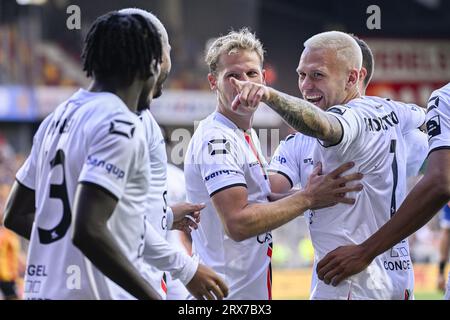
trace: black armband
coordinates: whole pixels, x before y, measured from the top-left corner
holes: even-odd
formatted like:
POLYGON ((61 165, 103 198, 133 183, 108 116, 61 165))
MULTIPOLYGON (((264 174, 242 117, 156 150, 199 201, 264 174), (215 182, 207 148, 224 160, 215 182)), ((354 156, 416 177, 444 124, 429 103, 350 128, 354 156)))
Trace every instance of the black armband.
POLYGON ((439 275, 443 275, 444 273, 445 268, 446 264, 446 261, 440 261, 439 264, 439 275))

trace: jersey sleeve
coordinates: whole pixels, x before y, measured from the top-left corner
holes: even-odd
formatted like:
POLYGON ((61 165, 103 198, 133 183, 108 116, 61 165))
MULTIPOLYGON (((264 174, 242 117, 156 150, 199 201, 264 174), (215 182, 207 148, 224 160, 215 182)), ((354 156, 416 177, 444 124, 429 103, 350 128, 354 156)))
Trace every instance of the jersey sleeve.
POLYGON ((88 153, 79 177, 79 182, 89 182, 97 185, 105 189, 120 199, 124 191, 130 172, 135 164, 139 163, 139 159, 142 147, 140 141, 139 136, 144 134, 142 127, 138 128, 139 123, 131 118, 122 114, 114 116, 109 119, 105 119, 98 125, 89 128, 89 132, 85 132, 86 136, 94 135, 93 136, 88 147, 88 153))
POLYGON ((439 149, 450 149, 450 100, 448 96, 445 96, 438 91, 434 91, 430 99, 429 98, 426 120, 426 126, 428 134, 429 144, 429 153, 439 149))
POLYGON ((36 133, 33 138, 33 143, 31 151, 24 163, 20 168, 16 174, 16 180, 28 188, 35 190, 36 176, 36 170, 39 153, 40 148, 46 132, 49 125, 53 117, 53 114, 50 114, 42 123, 39 127, 36 133))
POLYGON ((423 164, 427 155, 428 147, 427 135, 418 129, 413 129, 415 130, 411 130, 404 135, 407 151, 407 156, 406 160, 407 164, 406 169, 407 177, 411 177, 419 175, 419 171, 423 164))
POLYGON ((335 147, 334 150, 338 151, 342 154, 345 154, 347 150, 351 147, 354 141, 360 134, 364 126, 363 120, 350 108, 346 106, 333 106, 326 111, 337 118, 341 126, 342 130, 342 136, 340 141, 333 145, 325 145, 322 141, 318 140, 321 145, 325 148, 335 147))
POLYGON ((403 135, 409 131, 417 129, 424 124, 426 115, 425 109, 414 104, 409 104, 396 101, 397 110, 403 135))
POLYGON ((269 173, 278 173, 286 177, 290 183, 292 187, 300 183, 300 178, 299 167, 297 159, 298 154, 299 150, 295 146, 295 135, 290 135, 283 141, 282 141, 275 151, 269 165, 269 173))
POLYGON ((201 143, 200 150, 194 155, 194 160, 199 167, 201 175, 209 195, 211 197, 218 192, 231 187, 238 186, 242 186, 247 187, 243 170, 245 161, 245 152, 239 149, 239 145, 234 137, 217 130, 205 134, 201 143))

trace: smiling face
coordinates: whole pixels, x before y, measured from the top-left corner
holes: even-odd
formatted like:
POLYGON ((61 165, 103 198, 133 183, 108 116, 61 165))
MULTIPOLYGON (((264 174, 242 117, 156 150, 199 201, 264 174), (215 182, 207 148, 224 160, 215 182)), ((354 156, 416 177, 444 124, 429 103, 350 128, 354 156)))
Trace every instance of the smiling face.
POLYGON ((230 53, 222 53, 219 58, 216 72, 208 74, 211 89, 217 92, 220 111, 231 112, 243 115, 251 114, 257 109, 249 110, 246 108, 239 108, 235 111, 231 111, 231 105, 237 94, 237 90, 233 86, 230 81, 231 77, 242 81, 249 81, 261 84, 265 84, 265 70, 262 69, 260 56, 255 51, 249 50, 235 49, 230 53))
POLYGON ((306 47, 301 56, 297 71, 299 76, 298 81, 298 85, 304 99, 314 104, 318 107, 324 110, 332 106, 344 103, 347 95, 348 71, 346 67, 339 63, 336 52, 330 49, 318 48, 312 49, 306 47))

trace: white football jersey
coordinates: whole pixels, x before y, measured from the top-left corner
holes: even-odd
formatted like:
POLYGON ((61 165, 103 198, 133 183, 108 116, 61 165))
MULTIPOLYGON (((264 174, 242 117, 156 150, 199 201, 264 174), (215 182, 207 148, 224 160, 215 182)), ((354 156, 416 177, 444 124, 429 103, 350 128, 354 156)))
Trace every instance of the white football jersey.
POLYGON ((426 123, 429 141, 429 153, 430 153, 438 149, 446 149, 450 148, 450 82, 447 85, 433 92, 428 102, 427 117, 427 121, 426 123))
MULTIPOLYGON (((169 163, 167 166, 167 182, 168 186, 167 201, 169 206, 186 201, 186 196, 184 172, 174 165, 169 163)), ((189 292, 180 280, 174 279, 172 278, 171 274, 167 274, 167 300, 186 300, 189 296, 189 292)), ((189 254, 186 247, 184 246, 180 237, 183 231, 175 230, 169 230, 166 237, 168 242, 179 250, 181 250, 189 254)))
POLYGON ((72 208, 76 189, 79 182, 93 183, 106 190, 119 200, 115 209, 108 223, 108 227, 123 253, 139 270, 141 266, 144 242, 144 217, 147 210, 146 201, 150 177, 148 166, 148 154, 145 137, 141 122, 116 95, 107 92, 95 93, 80 89, 46 118, 35 135, 31 154, 17 173, 17 180, 27 187, 36 191, 36 213, 30 241, 25 279, 25 299, 129 299, 134 298, 98 271, 92 264, 72 243, 72 208))
MULTIPOLYGON (((437 150, 446 149, 450 149, 450 82, 448 84, 432 93, 428 102, 427 117, 426 125, 429 139, 429 153, 437 150)), ((450 300, 450 272, 447 281, 447 285, 445 297, 446 300, 450 300)))
POLYGON ((254 130, 247 133, 237 128, 235 124, 219 112, 215 112, 200 122, 191 140, 186 155, 184 168, 188 201, 195 203, 206 203, 206 208, 202 210, 201 220, 198 230, 192 231, 193 245, 193 250, 205 264, 214 269, 225 281, 229 287, 229 294, 228 299, 271 299, 271 269, 270 264, 272 249, 272 237, 270 232, 238 242, 234 241, 226 234, 220 218, 213 205, 210 198, 218 192, 234 186, 243 186, 247 188, 249 203, 265 203, 270 192, 270 187, 266 171, 267 164, 262 155, 258 139, 254 130))
MULTIPOLYGON (((149 165, 151 173, 150 190, 148 195, 150 204, 150 211, 146 212, 146 219, 163 238, 166 238, 167 228, 167 159, 165 142, 160 128, 149 109, 141 112, 139 116, 143 123, 148 145, 149 155, 150 160, 149 165)), ((143 274, 155 290, 165 299, 167 292, 166 276, 165 273, 154 266, 145 258, 149 256, 144 254, 144 263, 143 274)))
MULTIPOLYGON (((423 123, 425 114, 419 107, 382 99, 377 102, 367 97, 350 101, 346 106, 331 107, 328 112, 334 112, 343 124, 344 132, 343 140, 337 146, 324 148, 313 138, 299 134, 290 136, 280 144, 271 161, 270 170, 284 174, 294 187, 297 183, 305 185, 308 177, 312 171, 314 161, 322 161, 325 172, 333 170, 341 164, 353 160, 356 164, 354 171, 359 171, 365 174, 363 181, 364 189, 358 196, 358 202, 353 206, 340 204, 333 207, 308 213, 310 231, 315 249, 315 262, 319 261, 328 252, 340 245, 360 242, 377 230, 391 215, 403 200, 406 192, 406 147, 403 136, 423 123), (395 149, 395 166, 394 155, 390 151, 395 149), (391 173, 396 171, 396 179, 391 173), (361 212, 360 216, 354 213, 361 212), (350 117, 351 122, 345 118, 350 117), (375 215, 378 212, 385 213, 375 215)), ((396 250, 386 255, 381 261, 382 269, 374 271, 372 266, 369 270, 373 275, 350 280, 346 285, 340 285, 336 288, 317 281, 314 267, 312 286, 312 298, 367 299, 375 298, 388 299, 394 298, 401 299, 410 294, 413 284, 413 275, 408 246, 406 241, 398 245, 396 250), (388 276, 395 280, 386 285, 382 283, 383 288, 378 289, 374 283, 388 276), (396 255, 399 251, 401 258, 389 257, 389 254, 396 255), (395 288, 392 283, 399 283, 401 287, 395 288), (377 281, 367 281, 373 278, 377 281)))
MULTIPOLYGON (((406 173, 407 177, 414 177, 418 175, 421 168, 427 156, 428 148, 428 142, 427 135, 423 132, 416 128, 410 129, 412 130, 402 131, 405 140, 406 150, 406 160, 407 164, 406 169, 406 173)), ((372 101, 383 104, 387 104, 393 106, 402 107, 420 108, 420 110, 425 110, 420 107, 414 104, 410 103, 405 103, 375 96, 364 96, 364 99, 372 100, 372 101)))

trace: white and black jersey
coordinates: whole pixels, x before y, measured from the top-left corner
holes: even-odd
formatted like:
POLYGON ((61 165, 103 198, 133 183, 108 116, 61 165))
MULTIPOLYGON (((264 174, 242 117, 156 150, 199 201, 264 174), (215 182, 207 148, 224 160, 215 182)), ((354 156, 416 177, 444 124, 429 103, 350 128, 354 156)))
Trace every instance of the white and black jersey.
POLYGON ((108 223, 108 227, 125 256, 140 270, 144 244, 144 219, 148 204, 146 200, 150 177, 148 154, 144 132, 138 117, 129 110, 119 97, 110 93, 94 93, 81 89, 64 102, 44 120, 34 138, 33 147, 30 155, 17 174, 17 181, 35 191, 36 213, 30 241, 25 279, 25 299, 129 299, 133 297, 97 270, 92 264, 72 243, 73 219, 72 207, 77 186, 80 182, 92 183, 104 189, 118 200, 117 205, 108 223))
POLYGON ((144 250, 144 260, 142 272, 145 278, 160 295, 163 299, 167 298, 167 276, 179 280, 181 286, 185 285, 193 278, 198 266, 198 261, 193 259, 182 249, 167 241, 168 226, 167 223, 168 199, 167 182, 167 159, 165 143, 160 127, 149 110, 145 110, 139 116, 143 123, 149 154, 149 162, 147 165, 150 169, 151 176, 149 190, 147 195, 148 207, 149 208, 146 212, 146 244, 144 250), (164 271, 168 271, 167 275, 164 271))
MULTIPOLYGON (((149 165, 151 173, 150 189, 148 195, 148 200, 150 204, 150 209, 146 214, 146 219, 161 236, 166 239, 167 229, 167 159, 165 142, 160 127, 149 110, 144 110, 139 116, 143 123, 147 141, 150 161, 149 165)), ((167 293, 166 277, 164 273, 146 260, 147 255, 144 255, 144 261, 145 263, 143 271, 144 276, 164 299, 167 293)))
MULTIPOLYGON (((315 139, 299 134, 291 135, 280 145, 271 161, 270 170, 286 175, 293 186, 299 183, 305 185, 315 162, 321 161, 325 172, 329 172, 345 162, 354 161, 356 165, 354 171, 362 172, 364 176, 362 181, 364 188, 362 192, 355 196, 358 202, 352 206, 340 204, 326 209, 311 211, 307 214, 312 239, 315 250, 315 262, 319 261, 325 254, 341 245, 359 243, 366 239, 387 221, 396 210, 405 197, 406 191, 406 160, 407 149, 404 137, 423 123, 425 115, 422 109, 414 105, 408 105, 379 98, 366 97, 350 101, 346 106, 336 106, 327 110, 338 118, 343 127, 343 139, 335 146, 324 147, 315 139)), ((314 267, 312 292, 311 297, 315 299, 328 299, 332 298, 347 299, 401 299, 410 296, 413 286, 413 274, 407 241, 404 241, 394 249, 378 257, 367 271, 351 278, 337 287, 329 286, 317 281, 314 267)), ((423 153, 417 158, 424 157, 423 153)))
POLYGON ((228 299, 271 299, 271 270, 270 265, 272 250, 272 237, 270 232, 253 237, 237 243, 227 235, 221 220, 210 198, 218 192, 234 186, 241 186, 247 188, 249 203, 265 203, 270 192, 270 187, 266 171, 267 164, 261 152, 259 142, 254 130, 242 131, 231 121, 219 112, 215 112, 201 121, 190 142, 186 156, 184 169, 188 201, 195 203, 206 203, 206 208, 202 210, 201 222, 198 229, 192 232, 194 253, 199 255, 202 261, 223 277, 229 288, 229 294, 228 299))

